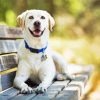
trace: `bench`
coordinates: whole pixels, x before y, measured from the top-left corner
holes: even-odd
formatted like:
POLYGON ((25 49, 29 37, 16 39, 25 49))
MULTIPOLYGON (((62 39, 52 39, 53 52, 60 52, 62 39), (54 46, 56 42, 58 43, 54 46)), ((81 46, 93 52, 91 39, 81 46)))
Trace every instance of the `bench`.
MULTIPOLYGON (((0 100, 80 100, 81 95, 84 93, 84 89, 89 78, 91 72, 87 72, 80 74, 76 75, 76 78, 74 80, 70 81, 71 80, 61 81, 54 81, 48 89, 46 93, 42 94, 34 94, 36 93, 28 94, 21 94, 19 90, 13 87, 13 81, 16 73, 18 62, 17 52, 18 46, 20 42, 23 38, 22 37, 22 32, 20 28, 12 28, 2 25, 0 25, 0 100)), ((28 83, 30 83, 29 81, 28 83)))

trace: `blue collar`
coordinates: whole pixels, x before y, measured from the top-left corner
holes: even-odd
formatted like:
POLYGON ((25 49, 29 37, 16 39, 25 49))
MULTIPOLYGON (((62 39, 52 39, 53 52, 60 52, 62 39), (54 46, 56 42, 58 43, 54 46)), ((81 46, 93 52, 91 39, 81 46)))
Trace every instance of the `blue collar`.
POLYGON ((41 53, 42 52, 43 54, 46 49, 47 47, 47 44, 46 47, 45 47, 41 49, 36 49, 29 46, 25 40, 24 41, 26 49, 28 49, 30 52, 35 53, 41 53))

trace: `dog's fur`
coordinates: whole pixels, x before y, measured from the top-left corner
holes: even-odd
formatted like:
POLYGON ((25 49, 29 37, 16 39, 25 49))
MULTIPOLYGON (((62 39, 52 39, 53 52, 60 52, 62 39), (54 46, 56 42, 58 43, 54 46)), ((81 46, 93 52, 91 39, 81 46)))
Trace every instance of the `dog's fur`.
POLYGON ((41 59, 42 53, 33 53, 29 51, 29 50, 25 48, 25 45, 24 40, 19 47, 18 53, 19 59, 18 69, 16 75, 16 76, 14 80, 14 84, 17 88, 21 89, 21 92, 24 93, 30 93, 34 90, 26 84, 25 81, 30 78, 33 81, 39 84, 39 85, 36 89, 36 90, 38 93, 46 91, 47 89, 50 85, 57 74, 58 73, 59 73, 65 76, 64 77, 60 76, 59 78, 57 75, 58 80, 61 80, 69 78, 70 79, 73 77, 70 75, 69 74, 67 67, 66 61, 64 61, 63 57, 57 53, 53 52, 50 48, 48 40, 50 31, 52 31, 53 25, 54 27, 55 22, 53 18, 48 12, 41 10, 27 10, 17 17, 17 20, 20 25, 22 28, 24 39, 27 42, 30 47, 38 49, 44 48, 47 44, 47 48, 44 53, 46 56, 47 54, 47 59, 43 61, 41 61, 41 59), (36 27, 35 22, 39 22, 40 26, 37 25, 36 27), (35 32, 35 29, 39 29, 39 30, 35 32), (28 30, 30 29, 33 33, 32 33, 28 30), (43 31, 43 35, 42 33, 43 31))

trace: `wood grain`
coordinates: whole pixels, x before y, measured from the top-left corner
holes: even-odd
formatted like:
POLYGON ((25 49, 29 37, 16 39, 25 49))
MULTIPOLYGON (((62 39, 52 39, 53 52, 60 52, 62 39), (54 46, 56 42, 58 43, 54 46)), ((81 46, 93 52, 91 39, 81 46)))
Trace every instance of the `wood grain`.
POLYGON ((81 75, 76 76, 76 78, 70 82, 66 88, 65 87, 63 91, 62 91, 57 95, 55 100, 66 100, 64 99, 69 100, 74 100, 72 99, 76 100, 80 100, 80 96, 84 93, 84 89, 88 79, 88 75, 84 75, 80 74, 81 75))
POLYGON ((8 27, 4 25, 0 25, 0 38, 22 38, 23 37, 22 34, 22 30, 19 28, 14 28, 8 27))
POLYGON ((7 91, 0 94, 0 100, 4 100, 8 98, 12 100, 80 100, 80 96, 82 95, 81 93, 81 89, 79 89, 83 87, 82 86, 84 87, 88 79, 88 74, 84 75, 85 74, 81 74, 79 75, 78 75, 75 79, 70 82, 68 80, 64 81, 55 81, 48 89, 46 93, 42 94, 40 94, 36 95, 35 93, 31 94, 24 94, 26 95, 22 94, 19 94, 19 90, 17 90, 14 88, 12 88, 16 90, 14 90, 11 89, 10 92, 8 89, 7 91), (78 83, 83 83, 83 85, 81 84, 78 83))
POLYGON ((56 94, 57 96, 60 91, 61 91, 68 85, 69 81, 67 80, 65 81, 57 81, 55 82, 50 86, 45 94, 40 94, 33 98, 32 100, 52 100, 50 99, 55 100, 56 94))
POLYGON ((21 40, 0 40, 0 54, 7 53, 17 52, 19 44, 20 44, 21 40))
POLYGON ((15 72, 11 72, 13 73, 9 73, 4 75, 0 75, 1 77, 1 86, 2 90, 8 89, 9 88, 13 86, 13 81, 15 76, 15 72))
POLYGON ((6 55, 1 55, 0 58, 0 68, 1 70, 0 71, 8 70, 9 69, 17 67, 18 63, 18 59, 17 54, 10 54, 6 55))
POLYGON ((0 100, 7 100, 12 98, 18 94, 19 94, 19 90, 15 88, 12 87, 10 88, 4 92, 3 91, 0 95, 0 100))

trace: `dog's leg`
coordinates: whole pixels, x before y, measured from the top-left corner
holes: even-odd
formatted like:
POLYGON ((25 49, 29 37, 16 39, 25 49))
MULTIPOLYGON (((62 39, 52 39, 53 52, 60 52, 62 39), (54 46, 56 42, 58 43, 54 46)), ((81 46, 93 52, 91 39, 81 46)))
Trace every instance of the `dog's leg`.
POLYGON ((46 75, 48 76, 45 76, 44 74, 44 79, 42 81, 36 89, 36 93, 38 94, 39 93, 43 93, 47 91, 47 89, 51 84, 54 78, 54 77, 46 75))
POLYGON ((53 52, 52 55, 53 60, 55 64, 57 72, 58 72, 57 77, 56 75, 57 80, 63 80, 70 79, 74 79, 76 77, 73 75, 69 74, 69 72, 67 66, 68 65, 64 59, 61 55, 55 52, 53 52))
POLYGON ((25 82, 29 77, 30 75, 29 67, 28 64, 23 61, 20 61, 18 67, 18 68, 15 79, 14 80, 14 86, 20 89, 21 89, 21 93, 32 93, 33 92, 32 88, 28 86, 25 82))
POLYGON ((45 76, 44 75, 44 80, 42 80, 42 81, 36 89, 37 90, 35 90, 37 94, 39 93, 43 93, 47 91, 47 89, 50 85, 52 82, 54 78, 55 77, 47 76, 49 75, 45 76))
POLYGON ((51 63, 51 65, 49 64, 48 63, 46 67, 45 65, 45 69, 44 67, 41 71, 40 69, 39 77, 41 81, 41 82, 37 88, 36 89, 36 93, 42 93, 47 91, 47 89, 51 84, 54 79, 54 78, 56 74, 56 73, 55 69, 54 64, 51 63))
POLYGON ((59 54, 55 52, 54 51, 52 56, 54 61, 54 62, 56 66, 56 68, 58 72, 57 77, 56 75, 57 80, 64 80, 68 78, 70 79, 74 79, 76 74, 87 72, 91 71, 91 73, 94 69, 94 66, 91 65, 85 66, 74 64, 67 64, 63 57, 59 54))

